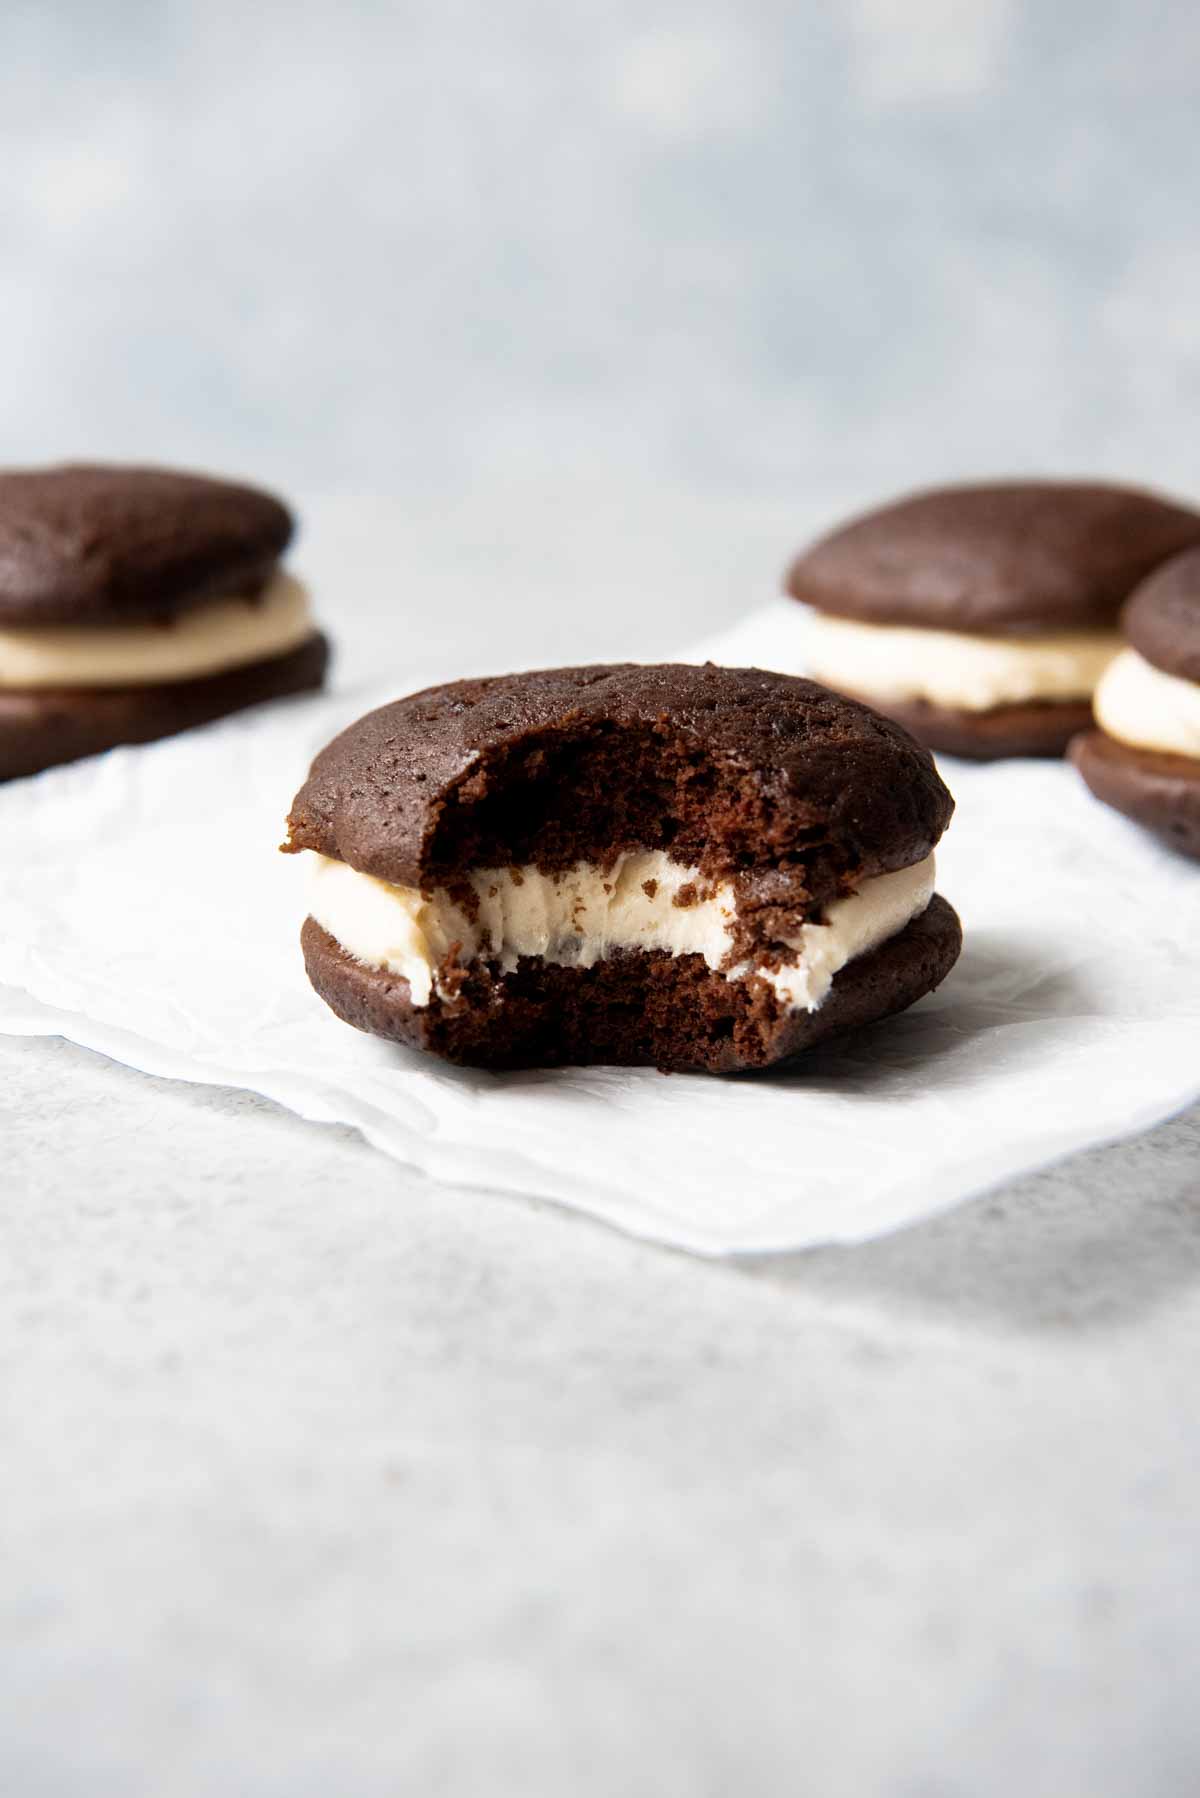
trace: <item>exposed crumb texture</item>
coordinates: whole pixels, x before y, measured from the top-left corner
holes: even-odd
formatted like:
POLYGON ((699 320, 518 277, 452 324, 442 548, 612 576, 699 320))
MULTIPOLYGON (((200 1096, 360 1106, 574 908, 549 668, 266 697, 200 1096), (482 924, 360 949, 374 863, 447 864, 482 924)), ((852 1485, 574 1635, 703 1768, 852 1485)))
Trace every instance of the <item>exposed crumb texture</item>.
POLYGON ((754 669, 626 664, 564 669, 456 683, 406 698, 362 718, 319 755, 291 811, 288 845, 407 892, 401 915, 381 917, 365 882, 364 913, 339 914, 328 882, 302 934, 310 978, 334 1010, 354 1025, 457 1061, 495 1067, 605 1062, 725 1072, 770 1066, 831 1033, 901 1009, 936 985, 956 959, 961 936, 953 910, 924 890, 899 906, 889 937, 864 932, 861 948, 837 961, 835 910, 870 905, 862 889, 880 876, 911 889, 954 809, 927 751, 890 719, 810 681, 754 669), (528 932, 509 891, 511 918, 477 929, 501 868, 526 886, 528 932), (804 966, 803 979, 779 982, 780 969, 804 966))
POLYGON ((288 849, 312 849, 397 885, 454 888, 456 876, 468 868, 530 863, 548 874, 582 861, 606 864, 635 849, 656 849, 710 877, 734 877, 759 904, 804 917, 868 877, 923 860, 943 832, 954 805, 926 753, 897 725, 815 683, 758 670, 615 664, 454 683, 400 700, 361 719, 321 752, 291 811, 288 849))
POLYGON ((903 1009, 937 986, 953 965, 962 943, 958 920, 950 905, 938 897, 897 936, 841 970, 823 1007, 814 1013, 788 1011, 764 980, 728 981, 708 968, 701 956, 638 952, 613 956, 584 969, 525 959, 508 975, 487 962, 456 970, 453 993, 448 1003, 414 1008, 403 977, 357 963, 311 917, 303 927, 302 942, 308 974, 318 993, 343 1020, 360 1029, 460 1063, 495 1068, 601 1063, 726 1074, 778 1065, 820 1041, 903 1009))

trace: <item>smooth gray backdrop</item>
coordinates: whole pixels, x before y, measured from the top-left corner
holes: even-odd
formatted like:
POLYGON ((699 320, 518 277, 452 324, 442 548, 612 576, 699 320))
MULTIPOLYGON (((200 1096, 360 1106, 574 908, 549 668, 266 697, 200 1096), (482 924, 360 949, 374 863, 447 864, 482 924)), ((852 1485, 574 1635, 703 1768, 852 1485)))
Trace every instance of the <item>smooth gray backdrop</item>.
POLYGON ((391 5, 355 0, 6 1, 0 23, 0 461, 85 453, 164 457, 242 469, 295 491, 454 496, 492 484, 571 484, 584 528, 589 485, 617 495, 658 484, 712 497, 798 500, 812 488, 867 494, 918 479, 997 469, 1099 469, 1200 490, 1197 168, 1200 10, 1180 3, 1095 0, 571 0, 441 0, 391 5))

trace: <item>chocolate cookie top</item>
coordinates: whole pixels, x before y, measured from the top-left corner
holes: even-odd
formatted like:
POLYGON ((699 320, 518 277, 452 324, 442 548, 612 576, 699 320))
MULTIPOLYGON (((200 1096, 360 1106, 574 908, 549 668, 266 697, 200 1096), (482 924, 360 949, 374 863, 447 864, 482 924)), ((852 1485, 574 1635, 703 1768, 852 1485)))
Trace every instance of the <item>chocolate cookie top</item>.
POLYGON ((785 580, 789 593, 824 611, 879 624, 909 625, 995 635, 1012 635, 1113 627, 1121 605, 1137 583, 1171 555, 1200 540, 1200 513, 1149 493, 1111 485, 1039 481, 953 487, 919 493, 859 517, 817 542, 793 562, 785 580))
POLYGON ((286 506, 266 492, 210 478, 164 470, 113 465, 65 465, 43 469, 0 471, 0 626, 99 622, 170 616, 210 597, 253 592, 262 585, 291 538, 293 523, 286 506))
POLYGON ((1200 683, 1200 546, 1173 557, 1138 587, 1123 610, 1121 622, 1127 639, 1143 658, 1166 673, 1200 683))
POLYGON ((344 731, 318 757, 290 812, 288 850, 312 849, 390 882, 430 889, 469 867, 531 864, 548 871, 582 860, 604 862, 626 849, 657 848, 710 874, 785 869, 819 899, 868 875, 909 865, 927 856, 948 822, 954 805, 929 756, 901 727, 813 682, 776 673, 713 666, 620 664, 551 670, 460 682, 420 692, 372 712, 344 731))

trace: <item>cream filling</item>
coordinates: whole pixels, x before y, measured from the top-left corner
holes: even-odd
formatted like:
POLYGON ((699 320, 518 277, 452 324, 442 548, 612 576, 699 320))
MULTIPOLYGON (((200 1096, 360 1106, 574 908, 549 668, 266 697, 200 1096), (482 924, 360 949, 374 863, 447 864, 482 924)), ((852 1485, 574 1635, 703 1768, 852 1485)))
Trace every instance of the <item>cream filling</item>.
POLYGON ((1093 700, 1096 720, 1108 735, 1135 747, 1200 758, 1200 683, 1160 671, 1130 647, 1116 657, 1100 681, 1093 700))
POLYGON ((478 914, 471 919, 443 888, 428 894, 366 875, 338 860, 311 854, 310 914, 355 960, 405 977, 415 1006, 425 1007, 438 987, 439 967, 456 944, 460 966, 482 956, 511 972, 522 955, 574 967, 589 967, 614 951, 634 950, 701 955, 709 967, 733 980, 757 976, 771 984, 789 1009, 815 1011, 822 1004, 839 969, 897 933, 926 908, 934 890, 934 856, 906 869, 868 879, 857 893, 830 903, 823 923, 806 923, 787 945, 793 959, 780 968, 730 963, 737 912, 735 889, 727 882, 704 888, 697 870, 674 862, 659 850, 625 854, 608 870, 583 861, 559 875, 546 875, 531 867, 473 870, 466 876, 478 901, 478 914), (700 896, 693 900, 683 889, 695 886, 700 896))
POLYGON ((806 641, 806 671, 825 683, 871 699, 899 702, 923 701, 939 707, 980 712, 1020 703, 1087 699, 1122 643, 1115 632, 1087 631, 1006 638, 932 629, 869 624, 813 611, 806 641))
POLYGON ((279 570, 257 598, 223 598, 199 605, 167 621, 106 625, 67 625, 0 629, 0 689, 87 688, 168 684, 198 678, 285 654, 309 638, 314 628, 307 589, 293 576, 279 570))

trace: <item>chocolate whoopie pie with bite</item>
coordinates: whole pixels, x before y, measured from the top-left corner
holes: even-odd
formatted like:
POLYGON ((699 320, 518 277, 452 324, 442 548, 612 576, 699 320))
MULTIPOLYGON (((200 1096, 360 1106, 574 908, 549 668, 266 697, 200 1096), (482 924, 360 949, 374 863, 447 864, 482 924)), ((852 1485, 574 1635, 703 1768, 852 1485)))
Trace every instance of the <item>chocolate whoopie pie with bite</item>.
POLYGON ((1110 485, 1050 480, 951 487, 919 493, 854 519, 801 554, 787 571, 787 591, 813 608, 806 666, 816 677, 885 710, 931 748, 980 760, 1023 755, 1060 756, 1072 736, 1088 724, 1094 685, 1119 648, 1117 613, 1134 586, 1169 557, 1200 540, 1200 513, 1147 492, 1110 485))
POLYGON ((294 531, 291 515, 279 499, 251 487, 162 469, 107 465, 71 465, 27 471, 0 471, 0 780, 25 775, 116 746, 163 737, 269 699, 321 686, 329 647, 314 625, 306 591, 279 563, 294 531))
POLYGON ((1127 644, 1105 671, 1094 695, 1096 729, 1080 734, 1071 744, 1071 756, 1093 794, 1183 853, 1200 860, 1200 546, 1176 556, 1136 589, 1122 613, 1122 622, 1127 644))
POLYGON ((933 851, 954 806, 927 753, 893 722, 810 681, 752 669, 612 664, 458 682, 412 695, 361 718, 319 754, 289 816, 287 851, 311 853, 313 885, 302 941, 309 979, 338 1016, 359 1028, 459 1062, 494 1068, 581 1063, 644 1064, 721 1073, 776 1065, 828 1036, 900 1011, 940 984, 959 954, 958 917, 934 891, 933 851))

